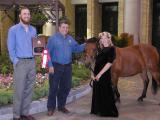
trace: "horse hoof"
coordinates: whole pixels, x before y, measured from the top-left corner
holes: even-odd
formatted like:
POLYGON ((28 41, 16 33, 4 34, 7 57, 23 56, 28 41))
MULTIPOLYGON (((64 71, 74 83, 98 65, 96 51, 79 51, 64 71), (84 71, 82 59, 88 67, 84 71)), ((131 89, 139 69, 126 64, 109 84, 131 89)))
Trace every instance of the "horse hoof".
POLYGON ((140 102, 143 102, 143 98, 139 97, 141 98, 138 98, 139 103, 140 102))

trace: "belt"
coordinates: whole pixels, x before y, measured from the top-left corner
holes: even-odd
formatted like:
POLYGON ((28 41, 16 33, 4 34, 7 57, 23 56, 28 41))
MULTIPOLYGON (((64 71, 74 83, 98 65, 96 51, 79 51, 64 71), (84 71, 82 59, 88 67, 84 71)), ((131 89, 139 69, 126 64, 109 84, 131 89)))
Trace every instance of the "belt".
POLYGON ((34 59, 34 57, 28 57, 26 58, 18 58, 21 59, 34 59))
POLYGON ((55 62, 52 64, 56 64, 62 66, 67 66, 72 64, 70 63, 66 64, 62 64, 55 62))

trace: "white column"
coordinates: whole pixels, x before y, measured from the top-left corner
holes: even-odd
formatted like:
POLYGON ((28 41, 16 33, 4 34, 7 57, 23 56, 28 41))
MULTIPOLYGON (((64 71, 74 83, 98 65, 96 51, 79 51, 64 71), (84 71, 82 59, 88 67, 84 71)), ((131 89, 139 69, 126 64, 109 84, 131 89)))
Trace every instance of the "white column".
POLYGON ((140 27, 139 29, 140 23, 140 0, 125 0, 125 8, 124 13, 125 11, 124 18, 124 32, 131 34, 135 35, 134 36, 134 40, 133 43, 136 44, 140 43, 139 42, 139 35, 140 27))
POLYGON ((46 22, 46 23, 43 27, 43 35, 49 36, 53 35, 56 31, 56 26, 51 23, 46 22))

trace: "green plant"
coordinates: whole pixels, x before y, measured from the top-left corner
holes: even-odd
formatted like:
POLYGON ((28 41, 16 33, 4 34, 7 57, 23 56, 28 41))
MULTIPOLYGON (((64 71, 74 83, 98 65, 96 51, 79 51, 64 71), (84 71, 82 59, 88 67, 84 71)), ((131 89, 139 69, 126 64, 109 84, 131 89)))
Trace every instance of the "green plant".
POLYGON ((35 87, 33 96, 33 100, 38 100, 36 99, 42 98, 48 96, 48 80, 46 80, 43 85, 44 86, 36 87, 35 87))
POLYGON ((113 35, 112 40, 115 46, 121 47, 125 47, 133 44, 133 35, 131 35, 127 33, 123 33, 119 36, 114 36, 113 35))
POLYGON ((73 75, 72 80, 72 88, 76 87, 80 85, 81 78, 77 77, 74 77, 73 75))
POLYGON ((8 72, 7 65, 2 64, 1 67, 1 72, 2 74, 6 74, 8 72))
POLYGON ((31 23, 33 25, 42 25, 49 20, 48 19, 42 12, 35 12, 37 13, 34 12, 30 15, 32 16, 31 23))
POLYGON ((36 72, 38 73, 42 73, 43 74, 47 73, 47 69, 43 69, 41 66, 41 60, 42 60, 41 56, 37 56, 35 57, 36 67, 36 72))
POLYGON ((0 73, 2 74, 6 74, 13 73, 13 67, 11 61, 10 61, 8 53, 5 53, 5 52, 1 54, 0 57, 0 73))
POLYGON ((12 90, 0 89, 0 106, 3 105, 11 104, 13 100, 13 91, 12 90))
MULTIPOLYGON (((86 81, 90 76, 90 71, 83 65, 73 64, 72 81, 72 87, 80 86, 81 82, 86 81)), ((33 100, 37 100, 44 97, 48 96, 48 87, 49 87, 47 78, 49 77, 41 78, 43 77, 44 77, 44 76, 37 73, 37 77, 35 87, 34 86, 33 100), (44 79, 45 80, 41 82, 43 83, 39 83, 40 79, 44 79)), ((13 88, 11 87, 9 88, 0 88, 0 106, 10 104, 12 104, 13 94, 13 88)), ((0 76, 1 79, 4 76, 0 76)), ((1 85, 1 80, 0 83, 1 85)), ((11 82, 13 82, 12 80, 11 82)))
POLYGON ((82 79, 80 80, 84 79, 82 80, 87 79, 90 77, 90 70, 88 69, 83 65, 73 64, 72 69, 73 67, 72 74, 72 75, 77 77, 80 78, 82 79))

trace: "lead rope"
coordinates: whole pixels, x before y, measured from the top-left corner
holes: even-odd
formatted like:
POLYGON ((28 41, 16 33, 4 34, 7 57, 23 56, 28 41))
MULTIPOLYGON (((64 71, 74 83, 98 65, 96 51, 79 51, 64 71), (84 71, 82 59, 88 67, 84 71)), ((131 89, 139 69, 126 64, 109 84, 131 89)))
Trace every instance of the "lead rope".
MULTIPOLYGON (((93 64, 89 66, 89 70, 90 69, 92 73, 90 73, 94 75, 94 71, 93 68, 95 64, 93 64)), ((89 82, 90 87, 93 87, 93 81, 94 81, 91 77, 90 84, 89 82)))

